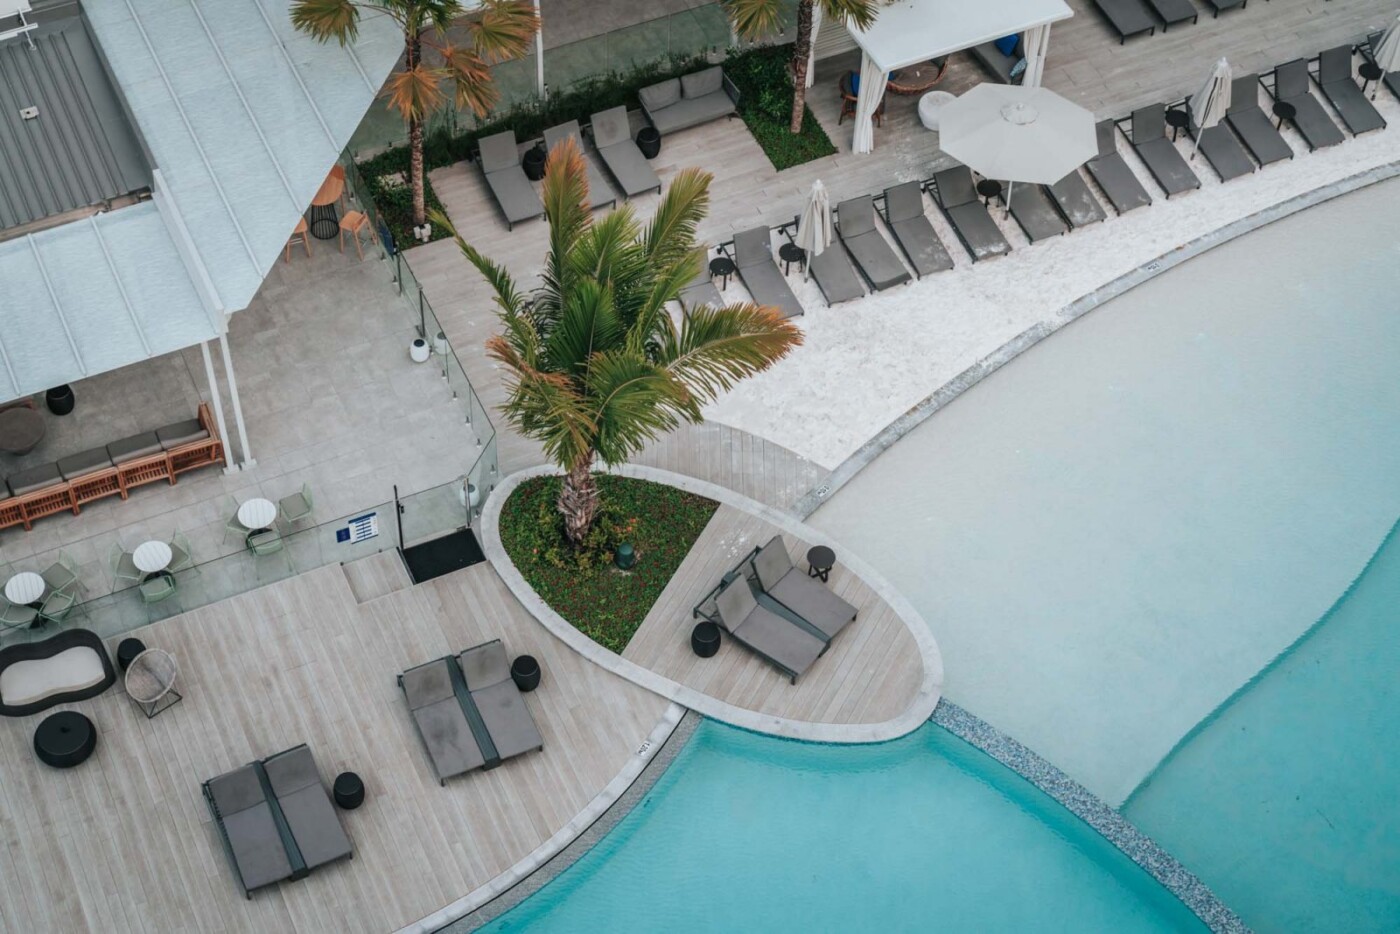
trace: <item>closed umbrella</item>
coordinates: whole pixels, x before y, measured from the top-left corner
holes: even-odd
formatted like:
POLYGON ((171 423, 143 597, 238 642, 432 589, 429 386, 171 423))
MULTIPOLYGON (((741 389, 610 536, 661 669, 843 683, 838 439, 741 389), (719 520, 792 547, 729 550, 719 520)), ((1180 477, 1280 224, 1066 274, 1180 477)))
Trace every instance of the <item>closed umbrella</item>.
POLYGON ((1013 183, 1054 184, 1098 153, 1093 114, 1044 87, 1028 87, 983 83, 970 89, 940 111, 940 145, 942 150, 988 178, 1008 181, 1008 211, 1013 183))
POLYGON ((811 260, 820 255, 833 239, 833 235, 829 196, 822 182, 818 179, 814 181, 807 200, 800 215, 795 241, 795 245, 807 252, 808 260, 805 266, 806 275, 810 275, 811 260))
POLYGON ((1233 72, 1227 60, 1222 57, 1216 64, 1210 76, 1200 90, 1190 98, 1188 106, 1191 120, 1197 128, 1193 159, 1199 148, 1202 136, 1204 131, 1217 125, 1224 117, 1231 103, 1233 72))
MULTIPOLYGON (((1372 56, 1375 63, 1382 71, 1382 75, 1395 71, 1400 71, 1400 14, 1384 33, 1381 39, 1372 50, 1372 56)), ((1372 95, 1373 101, 1380 88, 1381 81, 1378 81, 1372 95)))

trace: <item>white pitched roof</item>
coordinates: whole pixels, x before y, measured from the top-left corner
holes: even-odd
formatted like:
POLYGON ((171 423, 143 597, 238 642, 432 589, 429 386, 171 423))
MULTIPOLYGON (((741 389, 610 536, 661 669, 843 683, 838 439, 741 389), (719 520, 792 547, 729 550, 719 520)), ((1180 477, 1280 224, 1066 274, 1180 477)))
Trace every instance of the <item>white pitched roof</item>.
POLYGON ((1016 34, 1038 25, 1068 18, 1074 14, 1063 0, 898 0, 881 8, 869 31, 848 27, 857 44, 884 71, 891 71, 1003 37, 1016 34))

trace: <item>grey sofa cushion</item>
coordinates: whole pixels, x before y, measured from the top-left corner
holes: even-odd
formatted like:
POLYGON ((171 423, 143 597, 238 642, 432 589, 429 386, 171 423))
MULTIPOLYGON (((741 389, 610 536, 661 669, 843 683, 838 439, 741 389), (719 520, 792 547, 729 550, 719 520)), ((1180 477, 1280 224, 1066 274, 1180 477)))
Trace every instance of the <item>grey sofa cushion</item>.
POLYGON ((63 478, 56 464, 47 464, 27 469, 11 475, 8 480, 9 488, 14 495, 19 496, 53 485, 61 483, 63 478))
POLYGON ((668 107, 681 99, 681 85, 679 79, 673 78, 644 88, 639 91, 639 98, 646 110, 654 115, 656 111, 668 107))
POLYGON ((219 813, 238 872, 245 888, 250 890, 292 876, 292 868, 255 770, 249 765, 210 780, 208 787, 219 813))
POLYGON ((702 97, 681 100, 658 112, 652 110, 651 114, 655 127, 664 134, 695 126, 727 115, 735 111, 734 104, 722 90, 702 97))
POLYGON ((208 431, 202 427, 197 419, 189 419, 160 428, 156 432, 157 438, 165 450, 208 438, 208 431))
POLYGON ((113 463, 105 448, 96 448, 60 459, 57 463, 57 467, 64 478, 71 481, 87 475, 112 468, 113 463))
POLYGON ((163 448, 155 432, 147 432, 135 435, 107 445, 107 452, 114 464, 119 465, 134 460, 162 452, 163 448))
POLYGON ((690 99, 699 98, 714 92, 721 91, 723 74, 720 66, 714 66, 684 76, 680 79, 683 98, 690 99))
POLYGON ((352 851, 351 844, 323 786, 313 756, 308 747, 303 745, 269 758, 264 763, 268 779, 307 867, 312 868, 349 855, 352 851))

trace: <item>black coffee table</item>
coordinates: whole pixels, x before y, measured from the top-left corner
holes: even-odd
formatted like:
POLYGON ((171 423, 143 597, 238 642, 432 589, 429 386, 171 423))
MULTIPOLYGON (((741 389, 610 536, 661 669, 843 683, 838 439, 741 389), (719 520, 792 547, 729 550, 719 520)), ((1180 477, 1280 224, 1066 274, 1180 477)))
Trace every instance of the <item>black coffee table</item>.
POLYGON ((835 562, 835 553, 829 546, 819 545, 811 548, 806 555, 809 565, 809 577, 816 577, 824 582, 828 581, 829 573, 835 562))
POLYGON ((55 768, 71 768, 84 762, 95 750, 97 739, 95 727, 85 715, 72 710, 56 713, 44 719, 35 731, 33 744, 36 754, 41 761, 55 768))
POLYGON ((717 277, 721 278, 721 289, 727 288, 729 278, 736 270, 736 266, 732 260, 724 256, 718 256, 709 262, 709 272, 712 278, 717 277))
POLYGON ((1276 129, 1281 129, 1283 122, 1293 120, 1296 116, 1297 111, 1295 105, 1284 101, 1275 101, 1272 106, 1273 115, 1278 118, 1276 129))
POLYGON ((799 264, 799 271, 804 268, 806 254, 804 250, 793 243, 789 242, 781 245, 779 249, 779 257, 784 265, 784 275, 788 274, 790 266, 794 262, 799 264))

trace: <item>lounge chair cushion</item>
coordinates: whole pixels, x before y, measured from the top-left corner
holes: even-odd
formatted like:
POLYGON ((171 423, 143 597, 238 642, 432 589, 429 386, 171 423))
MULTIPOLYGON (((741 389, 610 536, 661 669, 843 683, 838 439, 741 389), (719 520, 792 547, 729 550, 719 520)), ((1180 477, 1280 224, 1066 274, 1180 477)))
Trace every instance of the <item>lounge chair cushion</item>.
POLYGON ((114 466, 106 448, 97 448, 65 457, 57 462, 57 467, 64 478, 71 481, 101 471, 110 469, 114 466))
POLYGON ((351 854, 352 846, 321 782, 313 755, 306 746, 300 746, 267 759, 264 764, 269 780, 297 846, 308 868, 313 868, 351 854))
POLYGON ((209 435, 208 431, 201 425, 198 419, 189 419, 157 429, 156 434, 163 448, 167 451, 185 444, 207 439, 209 435))
POLYGON ((590 120, 594 142, 599 149, 632 142, 632 136, 626 106, 620 105, 605 111, 593 114, 590 120))
POLYGON ((7 481, 11 491, 16 497, 51 486, 62 483, 63 479, 57 465, 52 463, 37 466, 12 474, 7 481))
POLYGON ((644 88, 639 91, 639 99, 647 111, 652 114, 677 102, 681 99, 681 83, 679 78, 673 78, 644 88))
POLYGON ((508 130, 482 139, 478 143, 480 159, 483 171, 489 174, 506 168, 519 166, 520 162, 514 132, 508 130))
POLYGON ((723 305, 723 299, 721 294, 714 284, 707 267, 703 266, 695 278, 682 289, 679 297, 682 304, 689 309, 703 305, 708 305, 712 307, 719 307, 723 305))
POLYGON ((799 570, 793 565, 784 540, 779 534, 769 541, 754 558, 753 564, 761 586, 769 596, 805 620, 829 639, 833 638, 857 616, 857 609, 837 595, 816 579, 799 570))
POLYGON ((403 674, 403 689, 416 724, 438 777, 444 779, 481 767, 485 764, 485 759, 452 685, 449 658, 439 660, 411 669, 403 674))
POLYGON ((9 490, 3 479, 0 479, 0 503, 13 497, 9 490))
POLYGON ((649 111, 656 128, 664 134, 695 126, 727 115, 735 111, 734 104, 724 92, 718 92, 698 98, 682 99, 659 111, 649 111))
POLYGON ((492 192, 509 222, 514 223, 540 216, 543 212, 543 204, 527 177, 519 166, 512 166, 502 170, 488 172, 485 177, 492 192))
POLYGON ((874 230, 874 212, 872 196, 867 195, 841 202, 837 208, 837 213, 842 235, 846 237, 851 237, 874 230))
POLYGON ((471 697, 475 702, 500 758, 505 759, 530 751, 543 748, 543 740, 526 704, 525 697, 508 676, 505 681, 483 688, 471 690, 471 697))
POLYGON ((723 75, 721 66, 714 66, 682 76, 680 80, 683 98, 688 99, 700 98, 712 93, 721 91, 723 75))
POLYGON ((740 268, 758 265, 772 264, 771 236, 768 227, 761 227, 735 234, 734 241, 735 263, 740 268))
POLYGON ((448 699, 456 700, 446 659, 440 659, 403 672, 402 684, 410 709, 418 709, 448 699))
POLYGON ((510 679, 510 665, 503 645, 498 639, 462 652, 459 657, 459 662, 463 676, 469 691, 475 692, 510 679))
POLYGON ((157 454, 163 451, 160 441, 155 432, 146 432, 141 434, 135 435, 107 445, 107 452, 114 464, 120 465, 130 461, 157 454))
POLYGON ((252 889, 291 877, 292 867, 255 770, 249 765, 209 781, 209 791, 214 800, 240 876, 245 889, 252 889))
POLYGON ((745 579, 741 575, 721 591, 716 600, 721 624, 733 638, 793 673, 793 679, 807 670, 825 650, 826 643, 794 623, 757 604, 745 579))

